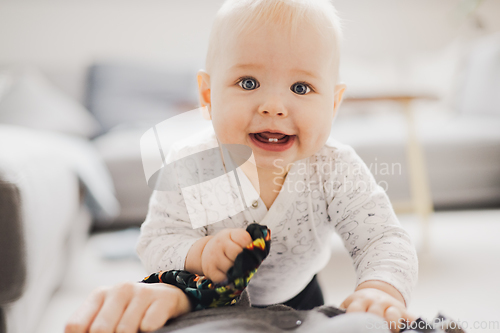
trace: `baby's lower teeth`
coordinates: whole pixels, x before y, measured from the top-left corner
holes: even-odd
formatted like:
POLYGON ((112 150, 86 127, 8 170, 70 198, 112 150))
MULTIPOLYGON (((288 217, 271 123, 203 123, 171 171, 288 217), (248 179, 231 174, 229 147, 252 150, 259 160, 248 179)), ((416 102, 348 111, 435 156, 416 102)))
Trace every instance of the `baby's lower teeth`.
POLYGON ((278 139, 276 138, 269 138, 269 142, 278 142, 278 139))

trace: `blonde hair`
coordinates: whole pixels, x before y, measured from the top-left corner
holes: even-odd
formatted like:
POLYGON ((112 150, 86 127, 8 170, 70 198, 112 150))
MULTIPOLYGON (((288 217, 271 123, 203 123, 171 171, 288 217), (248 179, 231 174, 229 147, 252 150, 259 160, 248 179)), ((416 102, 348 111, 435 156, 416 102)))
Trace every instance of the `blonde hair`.
POLYGON ((288 28, 292 39, 300 25, 305 23, 310 24, 316 28, 319 34, 325 35, 332 42, 333 50, 333 62, 337 81, 340 56, 340 45, 342 37, 340 20, 334 7, 330 0, 226 0, 217 13, 210 35, 205 65, 207 73, 211 74, 216 62, 217 54, 221 48, 224 38, 228 33, 238 35, 245 30, 252 30, 271 23, 276 24, 280 27, 288 28))

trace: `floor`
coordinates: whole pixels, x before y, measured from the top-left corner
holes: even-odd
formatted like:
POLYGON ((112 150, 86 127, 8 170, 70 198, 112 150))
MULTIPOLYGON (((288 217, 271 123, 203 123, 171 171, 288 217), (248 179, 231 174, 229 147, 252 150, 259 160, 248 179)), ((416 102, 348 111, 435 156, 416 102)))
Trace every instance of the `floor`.
MULTIPOLYGON (((500 288, 497 283, 500 272, 500 210, 434 212, 430 220, 429 247, 423 248, 422 233, 418 218, 412 215, 399 215, 400 222, 410 234, 419 252, 419 281, 408 310, 430 322, 439 312, 460 322, 467 332, 500 332, 500 288)), ((65 322, 95 287, 102 285, 111 285, 121 281, 140 281, 146 274, 135 255, 134 246, 139 229, 128 229, 123 231, 93 234, 73 267, 69 269, 65 284, 55 293, 52 301, 49 305, 36 333, 47 333, 62 332, 65 322)), ((332 257, 327 267, 320 273, 319 278, 325 295, 326 303, 338 306, 354 289, 355 274, 350 259, 339 238, 335 237, 332 257)))

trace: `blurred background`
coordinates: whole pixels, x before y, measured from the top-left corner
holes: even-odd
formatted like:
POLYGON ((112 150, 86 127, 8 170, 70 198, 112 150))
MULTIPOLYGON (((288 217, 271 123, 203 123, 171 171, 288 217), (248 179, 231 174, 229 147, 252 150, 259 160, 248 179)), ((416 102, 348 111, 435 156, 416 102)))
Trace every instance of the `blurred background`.
MULTIPOLYGON (((222 0, 158 1, 0 0, 0 230, 0 332, 60 332, 69 316, 95 287, 127 280, 140 281, 146 274, 134 251, 140 225, 145 219, 150 192, 144 175, 139 142, 146 129, 172 116, 198 107, 196 73, 203 68, 211 24, 222 0)), ((343 21, 344 37, 341 60, 341 80, 347 85, 346 96, 332 128, 331 136, 354 147, 390 198, 403 226, 409 231, 420 253, 420 279, 409 310, 430 320, 440 312, 462 321, 469 332, 500 332, 500 296, 495 277, 500 273, 498 236, 500 232, 500 0, 332 0, 343 21)), ((320 276, 327 303, 338 306, 354 289, 355 275, 348 255, 338 237, 334 238, 332 259, 320 276)), ((179 135, 210 124, 201 118, 179 127, 179 135)))

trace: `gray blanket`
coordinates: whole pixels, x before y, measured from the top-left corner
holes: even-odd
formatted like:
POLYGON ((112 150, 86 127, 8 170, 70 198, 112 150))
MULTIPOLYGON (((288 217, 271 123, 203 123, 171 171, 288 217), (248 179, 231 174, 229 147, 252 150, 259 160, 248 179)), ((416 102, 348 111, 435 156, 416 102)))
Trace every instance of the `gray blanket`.
POLYGON ((382 318, 370 313, 353 313, 343 314, 343 311, 331 306, 322 306, 308 311, 296 310, 284 305, 275 305, 264 308, 251 307, 248 295, 245 289, 236 305, 232 306, 209 309, 189 313, 168 322, 166 326, 154 332, 161 333, 173 332, 178 333, 241 332, 245 333, 256 332, 267 332, 271 333, 292 331, 297 332, 324 332, 355 333, 359 332, 382 333, 389 333, 382 318))

